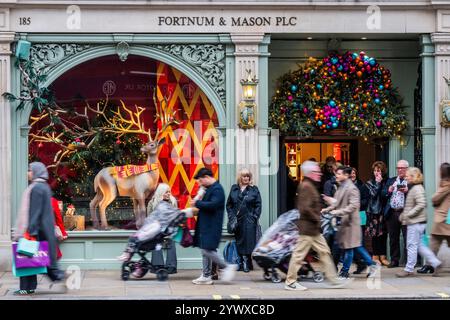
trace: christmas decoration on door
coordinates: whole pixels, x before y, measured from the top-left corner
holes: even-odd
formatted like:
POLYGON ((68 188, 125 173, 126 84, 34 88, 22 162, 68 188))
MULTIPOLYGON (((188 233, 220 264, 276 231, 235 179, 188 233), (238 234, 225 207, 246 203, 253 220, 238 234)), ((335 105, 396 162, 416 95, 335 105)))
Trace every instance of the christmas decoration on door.
POLYGON ((272 126, 279 129, 283 135, 310 136, 316 133, 326 133, 338 129, 344 130, 348 135, 364 137, 366 141, 371 137, 396 137, 400 139, 407 126, 406 112, 397 90, 393 88, 390 71, 379 64, 374 58, 367 56, 365 52, 355 53, 348 52, 342 55, 333 54, 321 60, 311 58, 297 70, 283 75, 278 81, 278 86, 270 106, 269 121, 272 126))

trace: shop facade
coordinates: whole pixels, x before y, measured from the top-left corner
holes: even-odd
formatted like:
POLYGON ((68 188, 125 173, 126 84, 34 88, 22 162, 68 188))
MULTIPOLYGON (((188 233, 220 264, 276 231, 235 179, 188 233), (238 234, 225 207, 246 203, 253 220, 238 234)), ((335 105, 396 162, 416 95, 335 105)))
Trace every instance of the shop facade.
MULTIPOLYGON (((151 128, 156 105, 168 98, 168 105, 175 106, 182 114, 183 132, 170 131, 166 136, 168 143, 159 153, 160 181, 169 183, 182 206, 195 195, 196 187, 192 177, 200 166, 210 166, 227 192, 235 181, 238 168, 249 167, 253 172, 263 200, 260 224, 265 230, 283 209, 283 181, 279 171, 285 169, 289 156, 282 147, 287 142, 301 148, 304 143, 341 144, 345 148, 354 148, 348 154, 348 163, 361 168, 370 166, 372 160, 381 157, 388 162, 390 173, 395 172, 396 161, 401 158, 422 166, 426 177, 425 187, 430 195, 434 192, 438 180, 437 169, 442 162, 450 161, 450 129, 442 125, 441 102, 449 99, 448 87, 443 77, 450 78, 450 6, 440 1, 398 1, 394 4, 381 2, 375 7, 363 1, 342 4, 331 2, 285 2, 281 4, 253 1, 233 5, 221 2, 172 3, 156 4, 122 1, 87 1, 75 6, 61 2, 57 5, 44 1, 13 1, 0 8, 1 90, 19 95, 23 87, 21 72, 16 65, 19 40, 31 43, 30 57, 35 69, 47 75, 45 85, 54 89, 61 105, 82 108, 81 100, 92 106, 106 98, 120 107, 120 100, 129 108, 135 105, 148 106, 148 114, 143 116, 151 128), (364 51, 391 70, 393 84, 406 102, 409 127, 402 140, 389 139, 382 150, 367 146, 361 139, 339 135, 319 136, 307 141, 293 137, 279 137, 278 132, 269 125, 269 104, 277 87, 276 79, 310 57, 323 58, 330 50, 358 52, 364 51), (241 79, 247 79, 247 69, 258 79, 256 94, 256 128, 239 129, 240 114, 238 106, 243 99, 241 79), (184 152, 192 153, 187 163, 184 152), (181 138, 188 135, 190 144, 181 138), (78 94, 84 98, 73 99, 78 94), (420 99, 414 94, 420 91, 420 99)), ((0 186, 0 245, 1 269, 9 269, 11 235, 22 192, 27 186, 26 175, 28 161, 34 157, 54 159, 58 150, 49 148, 32 139, 36 133, 30 108, 17 111, 17 104, 3 99, 0 114, 0 168, 2 175, 0 186)), ((108 214, 117 224, 110 230, 93 230, 87 222, 85 230, 71 231, 62 246, 64 266, 77 265, 84 269, 107 269, 120 267, 115 257, 119 254, 132 231, 123 227, 133 215, 129 206, 125 209, 114 203, 108 214)), ((198 268, 201 262, 198 249, 178 249, 179 268, 198 268)), ((82 198, 80 190, 77 200, 69 199, 63 202, 75 203, 75 211, 89 219, 89 200, 94 194, 87 192, 82 198)), ((121 138, 113 137, 112 152, 122 143, 121 138)), ((77 174, 89 175, 90 164, 86 164, 77 174)), ((224 242, 230 238, 224 225, 224 242)))

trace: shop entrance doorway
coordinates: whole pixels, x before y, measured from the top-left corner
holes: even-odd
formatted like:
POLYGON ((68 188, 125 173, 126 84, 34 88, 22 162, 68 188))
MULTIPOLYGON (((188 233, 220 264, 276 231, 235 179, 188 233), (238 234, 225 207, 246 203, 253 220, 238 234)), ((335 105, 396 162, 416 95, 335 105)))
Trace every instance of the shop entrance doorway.
POLYGON ((370 179, 372 163, 378 160, 388 163, 388 159, 387 144, 370 144, 359 137, 352 137, 337 135, 335 136, 316 136, 309 139, 298 137, 282 137, 280 140, 280 168, 278 178, 278 194, 279 214, 283 213, 295 207, 296 188, 299 182, 302 178, 301 165, 304 161, 309 160, 317 161, 320 165, 324 165, 325 159, 329 156, 334 156, 336 160, 344 165, 355 167, 358 171, 358 177, 365 182, 370 179))

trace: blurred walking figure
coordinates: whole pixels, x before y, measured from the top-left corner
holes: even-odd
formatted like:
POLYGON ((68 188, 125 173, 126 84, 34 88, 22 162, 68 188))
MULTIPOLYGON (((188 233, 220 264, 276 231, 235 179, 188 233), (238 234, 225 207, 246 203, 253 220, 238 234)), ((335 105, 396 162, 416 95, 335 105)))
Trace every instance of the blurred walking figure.
MULTIPOLYGON (((440 167, 440 176, 441 180, 438 189, 432 198, 432 204, 435 209, 434 214, 434 219, 431 232, 430 248, 436 256, 437 255, 444 239, 447 241, 447 247, 450 247, 450 175, 450 163, 443 163, 440 167)), ((439 276, 439 267, 434 270, 433 276, 439 276)))
MULTIPOLYGON (((28 179, 31 183, 25 191, 22 198, 21 208, 18 214, 16 230, 14 236, 16 241, 25 236, 34 238, 38 241, 47 241, 51 264, 47 269, 47 275, 53 282, 63 280, 64 278, 64 272, 58 268, 57 261, 57 243, 55 233, 55 220, 51 200, 52 195, 51 190, 47 182, 48 178, 48 172, 44 164, 40 162, 33 162, 29 164, 28 175, 28 179)), ((15 295, 25 295, 34 294, 37 287, 37 275, 20 277, 20 289, 14 292, 15 295)))
POLYGON ((211 277, 212 271, 212 262, 216 263, 219 269, 223 269, 221 279, 227 282, 231 281, 234 277, 237 265, 228 264, 218 255, 217 250, 221 239, 225 201, 225 194, 223 188, 213 176, 212 171, 206 168, 201 168, 194 177, 202 187, 207 188, 202 200, 190 201, 190 207, 195 207, 199 209, 194 238, 194 246, 200 247, 203 258, 203 267, 201 276, 193 281, 194 284, 201 285, 207 285, 214 284, 211 277))
POLYGON ((316 162, 309 161, 305 161, 301 167, 304 177, 303 181, 299 184, 298 189, 297 206, 300 213, 300 217, 298 221, 299 236, 289 264, 289 268, 285 284, 285 290, 307 290, 307 288, 301 285, 297 280, 298 276, 298 272, 302 265, 305 258, 311 249, 315 251, 319 256, 319 261, 323 264, 325 275, 332 284, 333 287, 342 287, 348 283, 337 279, 336 270, 331 257, 331 253, 326 241, 321 232, 321 209, 322 207, 320 195, 317 189, 320 183, 322 174, 320 168, 316 162))
POLYGON ((343 266, 339 274, 340 278, 345 279, 349 277, 349 270, 353 259, 354 251, 358 252, 367 265, 370 267, 368 277, 374 277, 379 270, 380 266, 376 262, 372 260, 369 254, 361 244, 362 235, 361 231, 359 210, 360 206, 360 194, 358 189, 352 182, 350 178, 352 168, 341 166, 336 170, 336 177, 339 187, 334 198, 323 195, 324 199, 330 206, 322 210, 322 212, 328 212, 341 218, 341 222, 337 234, 337 242, 344 251, 344 261, 343 266))
POLYGON ((403 212, 400 216, 399 219, 403 225, 407 226, 407 263, 404 269, 395 275, 398 277, 405 277, 413 275, 414 268, 417 261, 417 252, 428 261, 435 270, 439 266, 443 263, 438 260, 435 254, 423 243, 423 239, 425 232, 427 219, 426 210, 426 201, 425 190, 422 184, 423 180, 423 176, 419 168, 412 167, 407 170, 406 179, 408 182, 408 187, 409 191, 407 195, 403 212))
POLYGON ((258 222, 261 212, 261 198, 260 193, 257 187, 253 185, 252 173, 247 169, 242 169, 239 173, 236 184, 232 185, 226 206, 229 219, 237 219, 236 229, 233 232, 235 236, 237 249, 241 263, 238 270, 248 272, 253 269, 251 255, 257 243, 257 234, 258 222))

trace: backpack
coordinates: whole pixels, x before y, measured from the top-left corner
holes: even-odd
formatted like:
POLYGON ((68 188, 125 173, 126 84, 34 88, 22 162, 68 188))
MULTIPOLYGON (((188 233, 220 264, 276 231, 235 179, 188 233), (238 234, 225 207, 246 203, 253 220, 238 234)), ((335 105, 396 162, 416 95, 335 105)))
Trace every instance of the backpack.
POLYGON ((235 240, 231 240, 233 241, 227 241, 223 250, 223 255, 226 262, 230 264, 238 264, 240 263, 240 259, 239 254, 238 254, 235 240))

